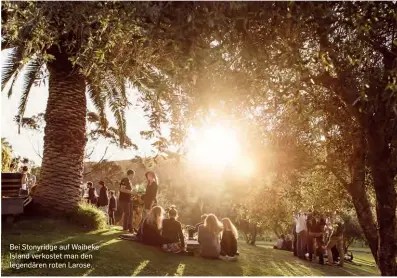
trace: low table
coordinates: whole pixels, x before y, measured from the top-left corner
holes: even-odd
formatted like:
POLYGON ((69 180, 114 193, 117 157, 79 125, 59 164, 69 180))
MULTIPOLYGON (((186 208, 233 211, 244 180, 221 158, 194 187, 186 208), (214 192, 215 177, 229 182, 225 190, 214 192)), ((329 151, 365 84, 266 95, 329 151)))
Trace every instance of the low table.
POLYGON ((188 253, 189 252, 193 252, 195 254, 193 255, 198 255, 200 250, 200 246, 197 240, 193 239, 186 239, 185 241, 188 253))

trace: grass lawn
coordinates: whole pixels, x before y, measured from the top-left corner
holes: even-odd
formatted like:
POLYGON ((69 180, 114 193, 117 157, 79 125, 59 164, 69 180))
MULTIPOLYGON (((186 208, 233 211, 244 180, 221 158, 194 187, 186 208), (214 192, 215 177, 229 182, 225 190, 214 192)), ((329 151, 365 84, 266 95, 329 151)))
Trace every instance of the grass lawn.
MULTIPOLYGON (((218 260, 207 260, 200 258, 166 253, 158 249, 135 242, 119 240, 118 236, 122 232, 117 228, 113 227, 107 230, 101 230, 90 232, 84 231, 60 220, 20 220, 11 228, 5 229, 3 224, 1 248, 2 262, 2 275, 24 276, 40 276, 44 275, 59 276, 71 275, 96 276, 150 276, 154 275, 199 276, 316 276, 375 276, 379 274, 375 266, 363 263, 357 264, 346 263, 344 268, 323 266, 295 259, 290 252, 274 250, 261 244, 257 247, 249 246, 243 242, 239 243, 240 256, 237 262, 226 262, 218 260), (9 245, 21 243, 34 245, 49 244, 66 244, 70 243, 83 244, 96 244, 100 246, 99 250, 90 252, 94 257, 91 262, 93 268, 87 269, 78 268, 54 269, 10 269, 9 245)), ((370 259, 362 257, 365 262, 370 259)))

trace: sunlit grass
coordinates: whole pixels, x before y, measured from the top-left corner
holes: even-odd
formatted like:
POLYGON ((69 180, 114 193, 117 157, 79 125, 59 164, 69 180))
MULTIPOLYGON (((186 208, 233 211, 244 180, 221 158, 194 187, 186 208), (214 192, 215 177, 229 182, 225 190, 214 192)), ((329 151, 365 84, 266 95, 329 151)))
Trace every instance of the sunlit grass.
POLYGON ((136 276, 141 273, 142 270, 148 265, 149 261, 150 260, 146 260, 142 262, 141 262, 139 266, 136 268, 132 274, 132 276, 136 276))
POLYGON ((30 220, 18 222, 12 229, 2 231, 2 274, 6 276, 43 276, 47 275, 56 276, 162 276, 171 275, 175 276, 279 276, 283 275, 306 276, 343 276, 357 275, 361 276, 378 274, 377 269, 366 265, 359 266, 346 263, 344 268, 321 266, 317 264, 302 261, 297 259, 289 252, 250 246, 241 241, 239 245, 240 255, 237 262, 226 262, 219 260, 207 260, 200 258, 167 253, 160 249, 133 242, 118 239, 119 229, 101 230, 89 232, 76 228, 65 222, 54 220, 30 220), (31 269, 13 270, 9 268, 9 258, 8 253, 10 243, 44 244, 49 243, 65 244, 73 243, 97 244, 101 247, 97 251, 85 252, 93 255, 92 269, 31 269))

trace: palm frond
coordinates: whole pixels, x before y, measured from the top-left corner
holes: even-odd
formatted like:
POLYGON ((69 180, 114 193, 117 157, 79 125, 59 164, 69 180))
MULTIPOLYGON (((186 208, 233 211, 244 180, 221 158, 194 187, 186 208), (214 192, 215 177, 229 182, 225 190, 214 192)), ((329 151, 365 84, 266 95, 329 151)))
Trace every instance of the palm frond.
MULTIPOLYGON (((22 87, 22 95, 19 106, 18 111, 18 115, 22 120, 25 112, 30 90, 36 79, 39 73, 42 66, 42 62, 37 59, 32 59, 27 65, 25 71, 26 69, 26 72, 23 77, 24 77, 24 81, 22 87)), ((21 124, 23 122, 20 122, 20 126, 21 124)))
POLYGON ((118 133, 120 142, 120 146, 123 147, 126 136, 126 127, 125 108, 126 108, 120 101, 120 99, 111 97, 109 100, 109 104, 112 111, 116 120, 116 122, 118 129, 118 133))
POLYGON ((100 123, 105 132, 108 127, 108 120, 107 120, 105 111, 106 97, 100 88, 94 84, 89 80, 88 79, 87 86, 87 91, 93 103, 99 114, 100 122, 100 123))
POLYGON ((106 92, 111 110, 115 117, 118 129, 118 134, 121 148, 125 145, 127 136, 126 135, 126 128, 125 109, 127 109, 129 104, 126 94, 126 84, 123 78, 118 78, 111 74, 107 74, 103 81, 103 88, 106 92))
MULTIPOLYGON (((2 91, 10 79, 13 78, 12 87, 16 79, 18 74, 21 70, 23 66, 22 60, 23 58, 23 52, 22 48, 16 47, 17 48, 13 48, 11 52, 8 56, 3 63, 2 67, 1 88, 2 91)), ((13 91, 10 89, 10 90, 8 94, 13 91)))

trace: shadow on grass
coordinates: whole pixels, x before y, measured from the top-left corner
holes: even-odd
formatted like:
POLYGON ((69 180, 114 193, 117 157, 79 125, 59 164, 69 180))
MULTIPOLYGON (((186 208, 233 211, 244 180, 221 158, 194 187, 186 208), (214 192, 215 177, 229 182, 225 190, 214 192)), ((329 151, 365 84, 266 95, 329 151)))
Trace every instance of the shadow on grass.
MULTIPOLYGON (((240 255, 237 262, 226 262, 219 260, 207 260, 200 258, 167 253, 158 248, 144 245, 140 243, 117 239, 122 232, 115 227, 105 230, 88 232, 60 220, 47 220, 22 221, 16 224, 13 229, 3 230, 2 237, 2 273, 6 276, 44 276, 48 275, 55 276, 324 276, 348 276, 352 275, 367 276, 374 276, 378 273, 375 267, 346 264, 344 268, 324 266, 300 260, 293 256, 291 252, 282 251, 265 248, 250 246, 242 242, 239 243, 240 255), (9 247, 11 243, 15 244, 22 243, 39 245, 44 244, 99 244, 99 250, 86 252, 82 251, 73 251, 74 253, 92 255, 92 259, 85 261, 91 263, 92 268, 36 269, 10 269, 9 247)), ((71 251, 65 251, 61 253, 71 253, 71 251)))

